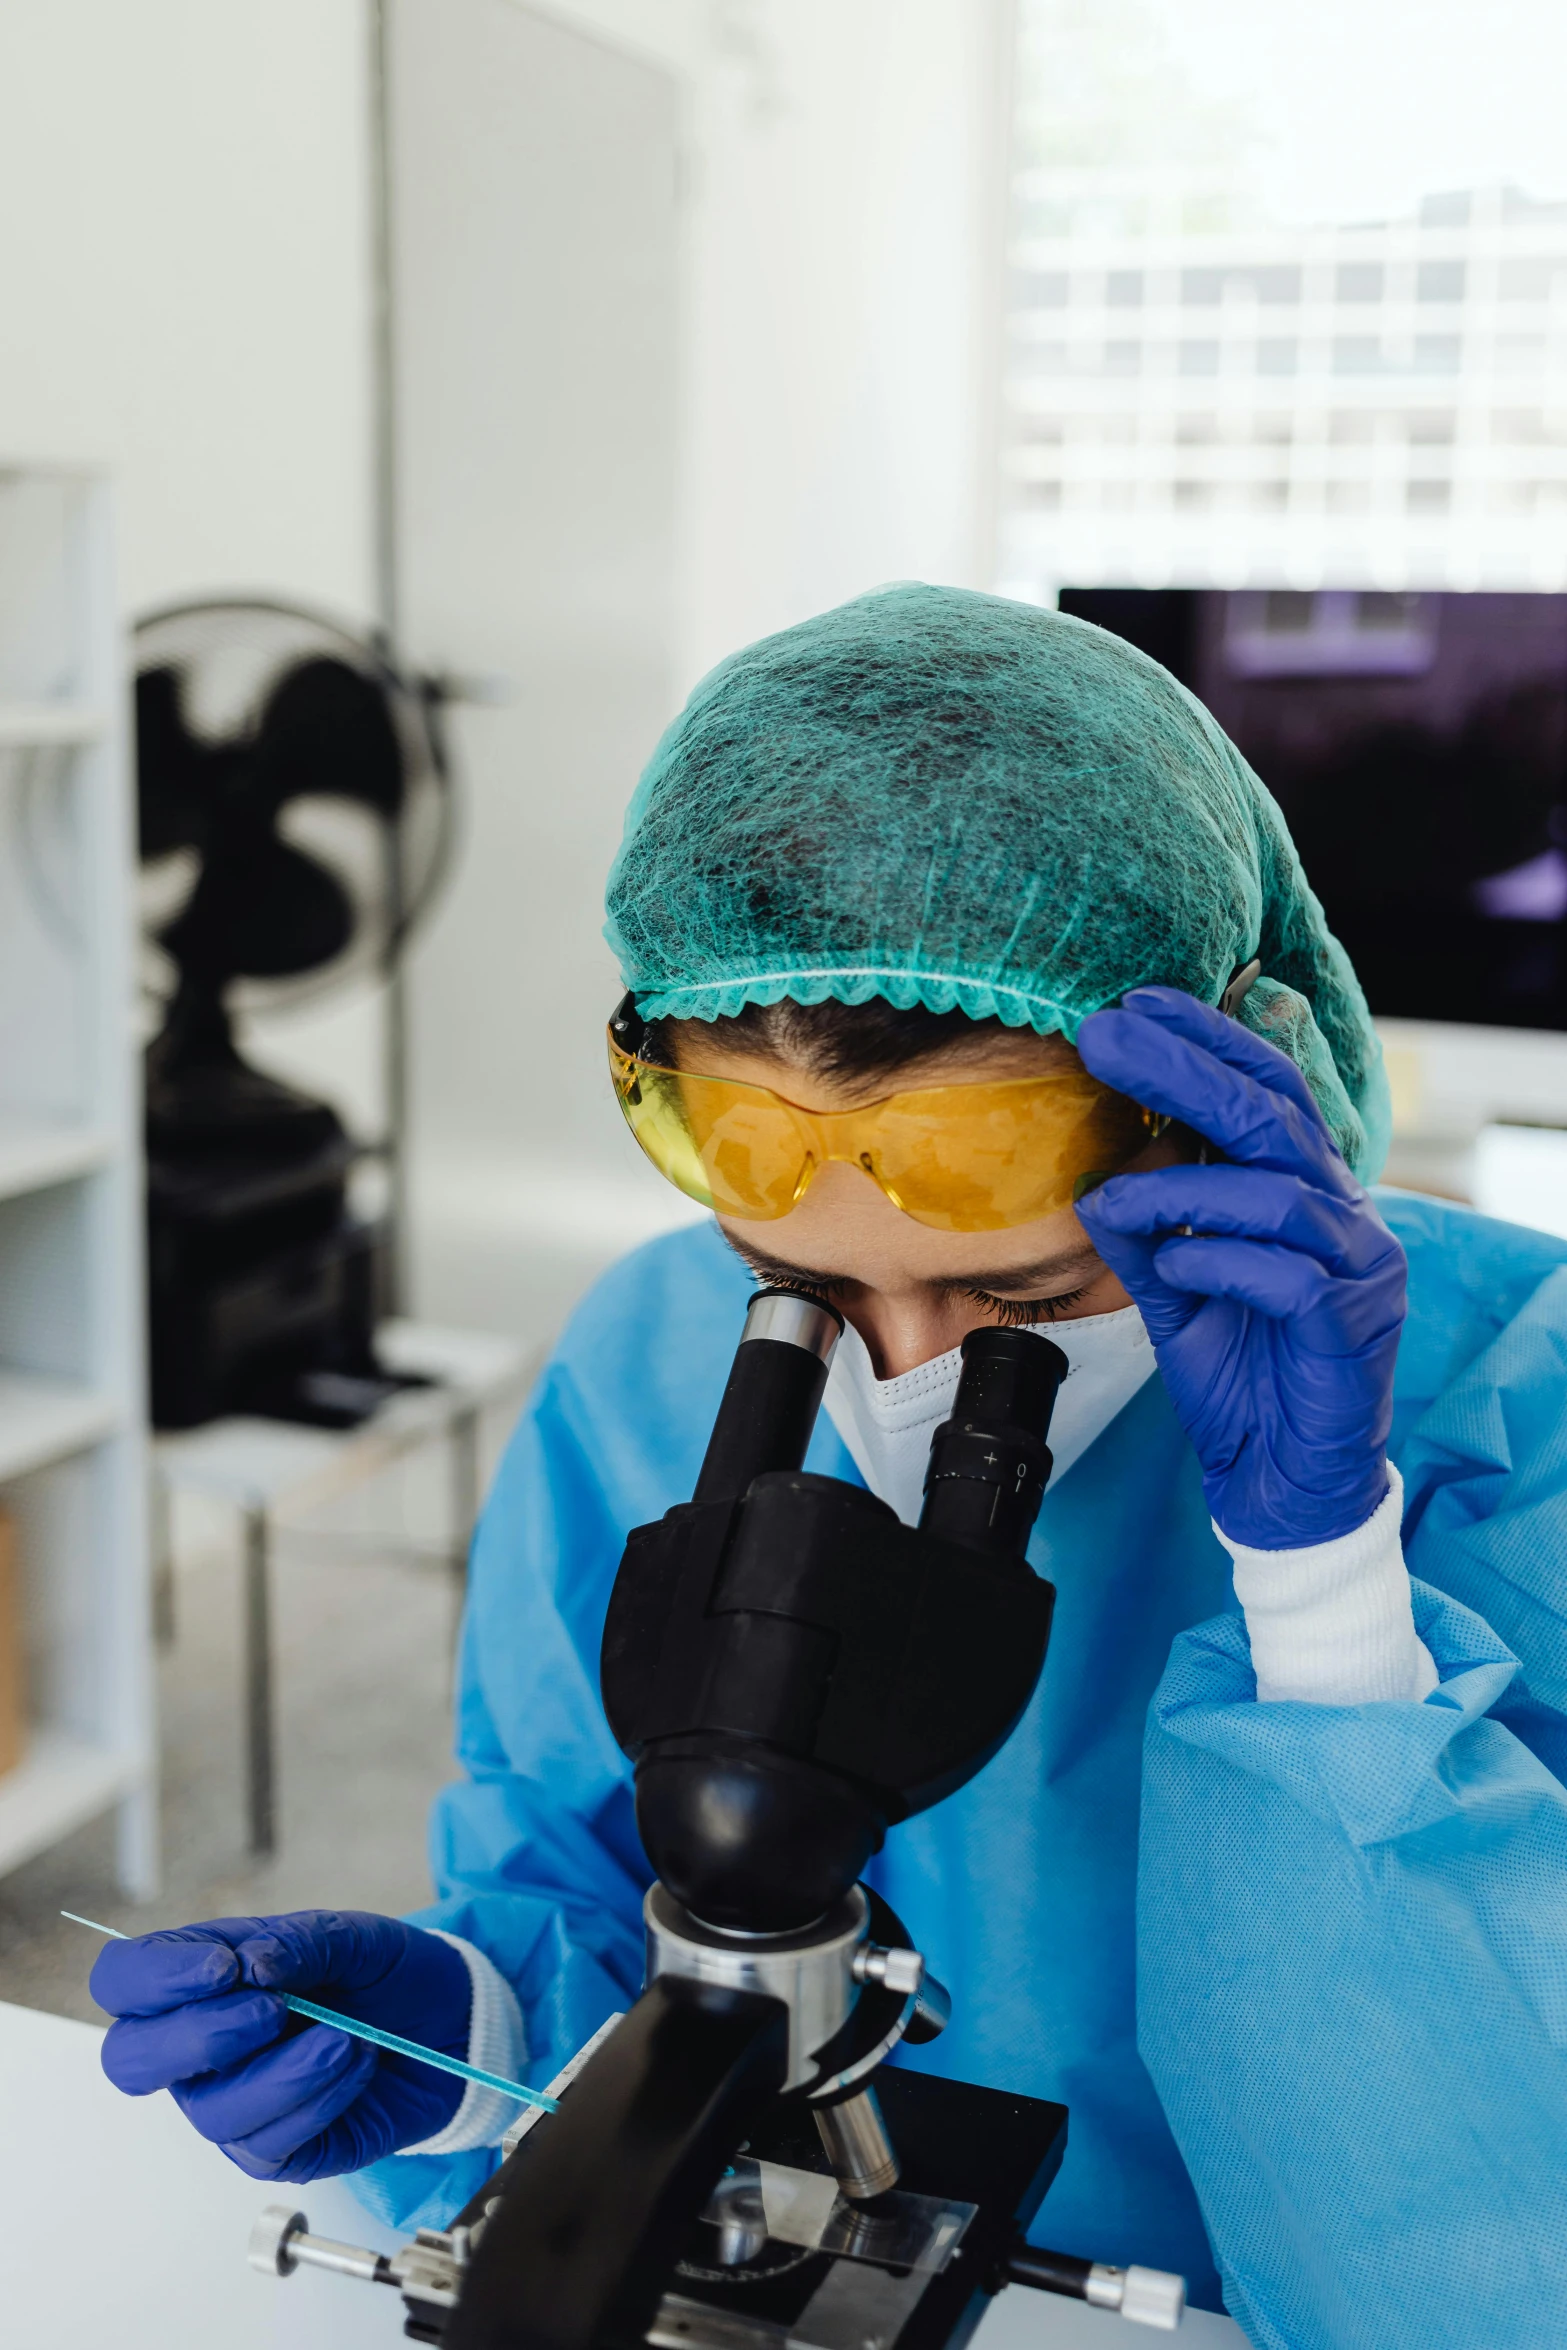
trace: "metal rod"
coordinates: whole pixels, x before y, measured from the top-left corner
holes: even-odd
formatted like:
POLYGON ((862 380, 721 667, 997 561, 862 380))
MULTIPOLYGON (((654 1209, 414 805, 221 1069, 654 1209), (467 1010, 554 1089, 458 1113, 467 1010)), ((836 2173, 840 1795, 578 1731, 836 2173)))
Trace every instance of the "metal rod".
MULTIPOLYGON (((397 364, 392 165, 392 36, 390 0, 371 0, 369 15, 369 145, 371 172, 372 391, 374 592, 383 655, 393 667, 399 667, 401 624, 399 560, 397 364)), ((394 1314, 407 1311, 407 1228, 408 1006, 402 959, 405 900, 401 862, 401 826, 389 823, 386 877, 389 911, 383 1006, 383 1073, 389 1237, 387 1276, 387 1309, 394 1314)))
POLYGON ((396 437, 395 304, 393 253, 391 149, 391 37, 389 0, 371 0, 369 15, 369 144, 371 175, 372 387, 374 574, 377 619, 390 644, 395 644, 399 627, 396 437))
POLYGON ((244 1511, 245 1702, 246 1708, 249 1837, 252 1852, 270 1855, 275 1849, 273 1694, 268 1515, 265 1507, 253 1506, 244 1511))
POLYGON ((164 1480, 154 1470, 150 1501, 152 1572, 152 1620, 154 1641, 159 1648, 173 1647, 176 1635, 175 1594, 171 1496, 164 1480))
POLYGON ((452 1538, 451 1557, 453 1581, 460 1598, 465 1582, 470 1548, 479 1513, 480 1491, 480 1412, 476 1405, 457 1411, 450 1424, 452 1538))

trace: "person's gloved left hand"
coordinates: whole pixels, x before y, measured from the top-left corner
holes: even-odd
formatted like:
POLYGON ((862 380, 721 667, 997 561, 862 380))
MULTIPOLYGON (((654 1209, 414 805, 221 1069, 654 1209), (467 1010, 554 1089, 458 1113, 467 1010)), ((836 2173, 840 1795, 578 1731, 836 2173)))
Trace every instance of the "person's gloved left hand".
POLYGON ((1092 1243, 1141 1311, 1172 1403, 1199 1456, 1211 1516, 1231 1540, 1263 1550, 1320 1544, 1358 1529, 1385 1498, 1394 1363, 1405 1310, 1405 1258, 1334 1144, 1302 1075, 1278 1049, 1181 991, 1147 986, 1083 1022, 1076 1044, 1090 1072, 1147 1107, 1176 1118, 1218 1147, 1228 1164, 1185 1165, 1113 1178, 1080 1202, 1077 1211, 1092 1243))
POLYGON ((467 2057, 471 1999, 470 1973, 459 1950, 436 1935, 388 1917, 352 1912, 308 1911, 279 1916, 227 1918, 108 1943, 94 1966, 90 1987, 96 2003, 118 2018, 106 2034, 101 2058, 109 2079, 130 2095, 168 2088, 189 2120, 253 2178, 301 2183, 357 2168, 439 2133, 457 2111, 464 2085, 452 2076, 296 2016, 277 1994, 290 1991, 457 2057, 467 2057))

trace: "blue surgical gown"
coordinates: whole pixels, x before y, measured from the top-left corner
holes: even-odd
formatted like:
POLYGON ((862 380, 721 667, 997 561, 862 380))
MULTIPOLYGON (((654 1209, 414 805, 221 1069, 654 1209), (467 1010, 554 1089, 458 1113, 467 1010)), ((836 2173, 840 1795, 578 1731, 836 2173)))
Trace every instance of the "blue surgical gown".
MULTIPOLYGON (((953 1996, 953 2023, 939 2042, 894 2060, 1070 2105, 1070 2149, 1033 2232, 1060 2250, 1184 2271, 1199 2305, 1228 2308, 1260 2350, 1518 2350, 1567 2341, 1567 1531, 1567 1243, 1392 1192, 1379 1203, 1410 1255, 1410 1315, 1400 1352, 1392 1450, 1403 1472, 1416 1619, 1442 1680, 1424 1704, 1258 1704, 1246 1637, 1188 1444, 1154 1376, 1045 1498, 1029 1557, 1059 1594, 1043 1684, 1007 1747, 965 1790, 891 1832, 870 1873, 953 1996)), ((518 1990, 536 2082, 639 1989, 645 1860, 635 1831, 629 1772, 599 1707, 597 1660, 606 1603, 627 1531, 689 1496, 743 1317, 748 1279, 709 1225, 656 1242, 616 1266, 578 1310, 512 1438, 476 1539, 462 1652, 458 1746, 466 1776, 438 1798, 431 1836, 438 1904, 421 1916, 480 1945, 518 1990)), ((391 2157, 357 2182, 384 2217, 443 2220, 478 2187, 493 2157, 391 2157)), ((858 1481, 825 1418, 809 1465, 858 1481)))

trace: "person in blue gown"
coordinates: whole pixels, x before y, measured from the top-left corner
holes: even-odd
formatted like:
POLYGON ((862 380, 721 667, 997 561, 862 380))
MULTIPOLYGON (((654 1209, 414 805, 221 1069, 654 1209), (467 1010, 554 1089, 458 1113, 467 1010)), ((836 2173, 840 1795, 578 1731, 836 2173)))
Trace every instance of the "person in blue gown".
POLYGON ((819 1168, 787 1215, 695 1222, 616 1264, 575 1312, 508 1445, 474 1545, 458 1699, 459 1779, 436 1801, 430 1847, 437 1902, 408 1923, 333 1913, 217 1921, 110 1947, 96 1972, 110 2074, 133 2092, 163 2087, 255 2177, 300 2179, 348 2169, 370 2205, 402 2226, 444 2223, 488 2175, 509 2106, 321 2030, 287 2031, 276 1991, 324 1989, 345 2009, 539 2085, 640 1986, 645 1886, 630 1775, 598 1701, 598 1643, 626 1533, 689 1497, 756 1276, 829 1294, 849 1323, 807 1463, 914 1511, 909 1471, 951 1396, 956 1339, 983 1319, 1041 1321, 1069 1355, 1056 1467, 1028 1552, 1059 1593, 1046 1675, 1011 1741, 958 1795, 891 1829, 869 1872, 954 1998, 945 2036, 892 2061, 1069 2104, 1071 2145, 1034 2233, 1063 2251, 1181 2270, 1198 2305, 1227 2309, 1259 2350, 1520 2350, 1567 2335, 1567 1243, 1414 1195, 1369 1190, 1387 1121, 1370 1022, 1266 794, 1203 712, 1151 663, 1082 624, 953 591, 904 589, 865 599, 743 654, 700 689, 643 780, 611 887, 611 933, 652 1053, 823 1111, 919 1086, 932 1120, 963 1114, 962 1088, 1060 1066, 1067 1038, 1092 1076, 1175 1125, 1072 1209, 1009 1230, 944 1231, 912 1221, 856 1168, 819 1168))

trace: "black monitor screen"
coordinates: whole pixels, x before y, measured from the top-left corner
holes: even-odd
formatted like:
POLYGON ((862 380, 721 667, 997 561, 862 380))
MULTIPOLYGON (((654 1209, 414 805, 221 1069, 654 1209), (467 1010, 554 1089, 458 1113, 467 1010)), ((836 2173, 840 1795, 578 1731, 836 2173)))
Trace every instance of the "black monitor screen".
POLYGON ((1311 882, 1378 1015, 1567 1030, 1567 596, 1550 594, 1066 589, 1059 606, 1131 641, 1164 663, 1205 703, 1281 803, 1311 882))

